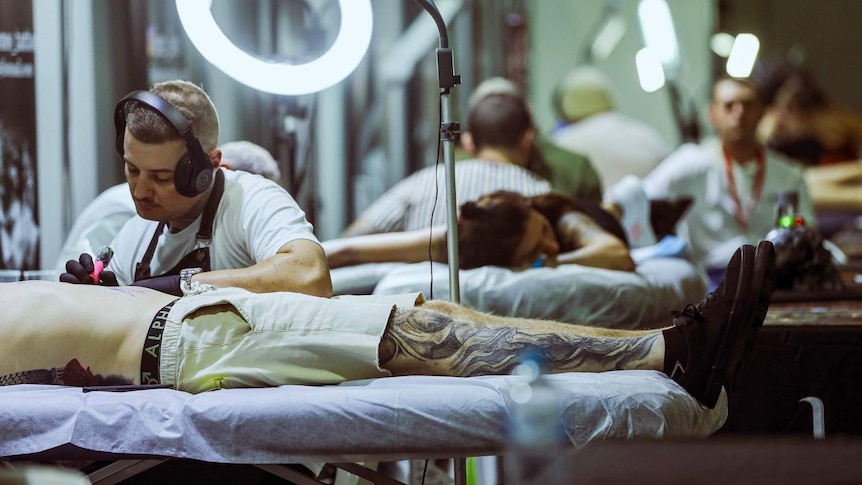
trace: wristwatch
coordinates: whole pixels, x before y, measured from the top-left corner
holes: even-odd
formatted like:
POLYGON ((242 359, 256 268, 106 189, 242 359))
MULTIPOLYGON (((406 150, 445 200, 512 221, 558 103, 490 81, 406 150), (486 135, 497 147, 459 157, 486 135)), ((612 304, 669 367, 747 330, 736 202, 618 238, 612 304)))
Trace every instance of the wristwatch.
POLYGON ((180 289, 184 292, 191 292, 191 280, 192 276, 201 272, 202 272, 202 268, 198 267, 193 268, 185 268, 180 271, 180 289))

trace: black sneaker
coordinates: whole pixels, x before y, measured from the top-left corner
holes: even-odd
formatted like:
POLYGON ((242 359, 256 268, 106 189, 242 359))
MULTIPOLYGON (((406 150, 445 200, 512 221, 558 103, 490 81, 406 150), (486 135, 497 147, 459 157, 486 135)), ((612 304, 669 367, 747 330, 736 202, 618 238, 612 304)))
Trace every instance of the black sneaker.
POLYGON ((723 386, 733 379, 754 336, 755 327, 753 323, 755 300, 752 290, 754 281, 763 281, 763 276, 755 277, 756 267, 755 247, 745 244, 736 251, 728 264, 724 278, 715 290, 697 305, 689 305, 682 311, 674 313, 674 326, 684 335, 687 352, 686 363, 676 361, 669 375, 700 402, 710 408, 714 408, 723 386))
POLYGON ((756 334, 759 329, 763 324, 767 313, 772 293, 776 284, 776 277, 777 273, 775 261, 775 251, 773 243, 769 241, 760 241, 755 249, 753 278, 752 285, 752 292, 749 296, 752 308, 751 312, 750 337, 746 335, 738 343, 741 349, 739 352, 741 356, 735 366, 730 370, 725 386, 729 391, 735 388, 736 380, 743 368, 753 348, 756 334))

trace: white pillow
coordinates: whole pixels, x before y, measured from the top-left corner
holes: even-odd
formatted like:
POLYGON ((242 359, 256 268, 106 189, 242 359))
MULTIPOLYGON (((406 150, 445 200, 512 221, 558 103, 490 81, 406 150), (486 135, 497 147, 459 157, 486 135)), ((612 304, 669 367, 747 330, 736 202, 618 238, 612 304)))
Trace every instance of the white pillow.
MULTIPOLYGON (((687 303, 698 303, 706 295, 707 285, 705 275, 687 261, 679 258, 654 258, 640 262, 635 273, 573 265, 565 265, 554 268, 539 268, 516 271, 499 267, 487 267, 459 271, 461 303, 478 310, 501 315, 558 320, 578 324, 627 329, 660 327, 671 324, 670 311, 683 309, 687 303)), ((374 294, 394 294, 422 291, 427 298, 449 299, 448 266, 438 263, 417 263, 389 269, 374 289, 374 294)))

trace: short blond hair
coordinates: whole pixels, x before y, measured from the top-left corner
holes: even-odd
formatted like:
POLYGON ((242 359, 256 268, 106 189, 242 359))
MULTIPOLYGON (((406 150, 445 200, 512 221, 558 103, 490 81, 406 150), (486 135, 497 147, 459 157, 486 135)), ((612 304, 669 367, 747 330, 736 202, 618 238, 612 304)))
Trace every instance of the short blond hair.
MULTIPOLYGON (((156 84, 149 90, 167 101, 178 110, 191 125, 193 134, 199 141, 204 152, 208 153, 217 148, 219 133, 219 121, 217 112, 212 101, 206 92, 200 87, 190 82, 181 80, 172 80, 156 84)), ((139 104, 135 105, 129 108, 126 118, 126 127, 135 138, 144 143, 161 143, 181 138, 174 127, 150 108, 139 104)))

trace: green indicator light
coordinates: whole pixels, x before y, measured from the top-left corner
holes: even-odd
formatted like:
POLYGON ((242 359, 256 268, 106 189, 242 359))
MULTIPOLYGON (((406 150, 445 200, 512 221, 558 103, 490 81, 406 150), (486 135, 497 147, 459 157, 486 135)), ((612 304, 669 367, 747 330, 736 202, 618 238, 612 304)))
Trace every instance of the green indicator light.
POLYGON ((794 217, 787 215, 779 217, 778 226, 783 228, 787 228, 792 227, 795 225, 795 221, 794 217))

